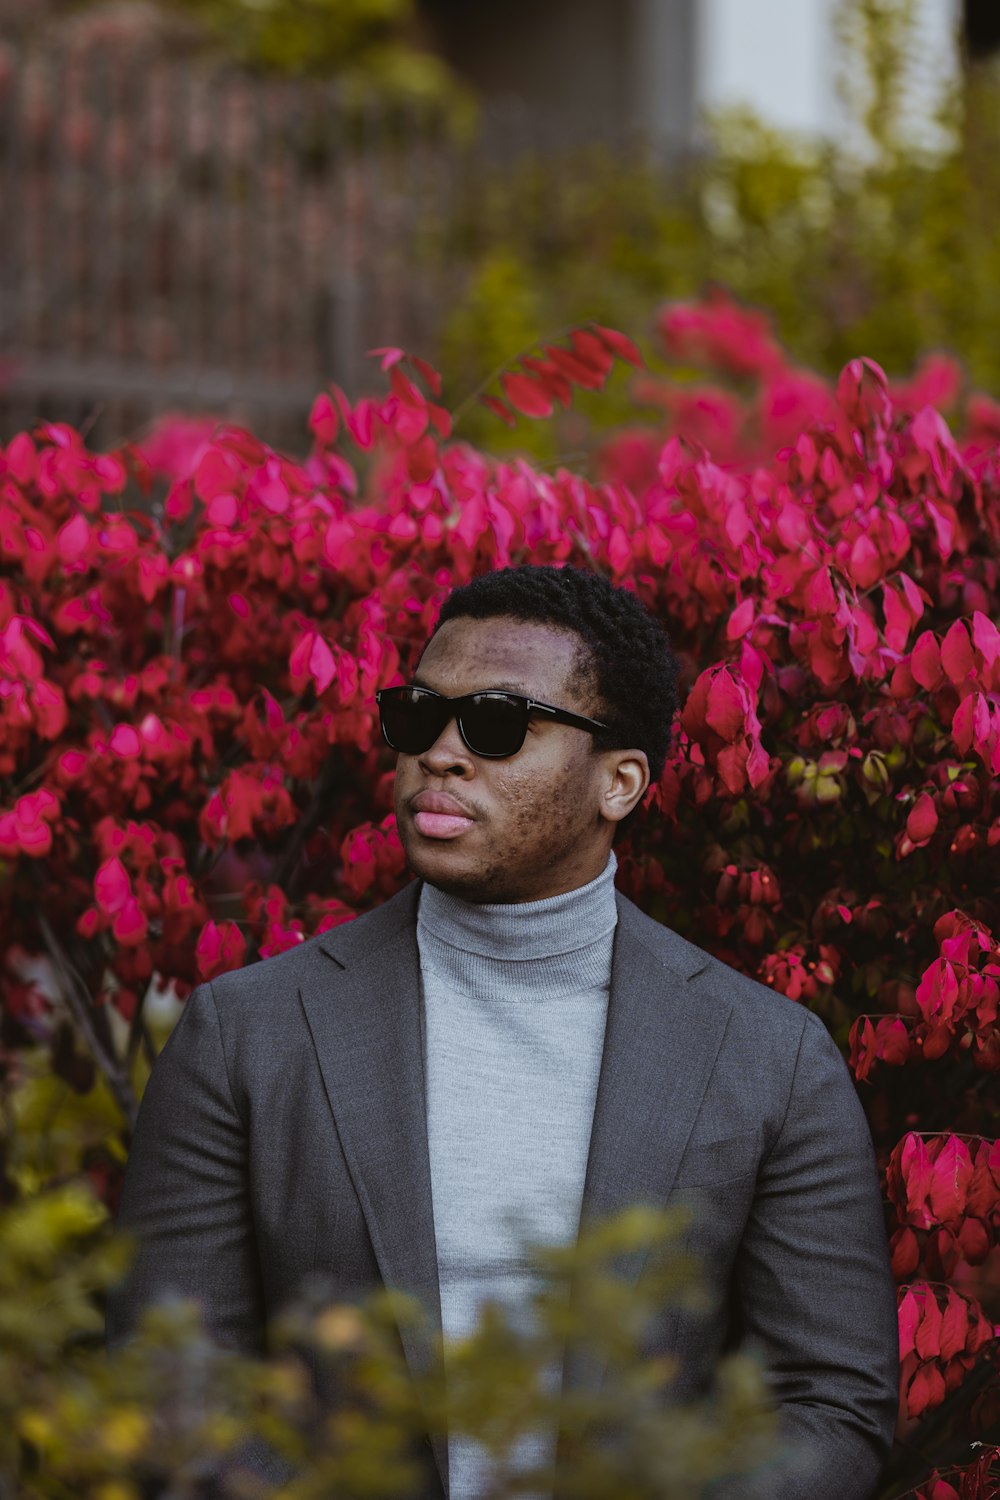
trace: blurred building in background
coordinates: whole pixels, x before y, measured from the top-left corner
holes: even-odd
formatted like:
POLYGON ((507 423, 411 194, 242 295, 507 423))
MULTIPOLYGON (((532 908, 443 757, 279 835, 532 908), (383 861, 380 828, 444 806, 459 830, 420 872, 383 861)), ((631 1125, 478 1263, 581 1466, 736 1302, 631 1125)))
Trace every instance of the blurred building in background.
MULTIPOLYGON (((451 63, 487 98, 518 96, 538 111, 556 107, 566 126, 584 130, 606 117, 627 117, 651 138, 680 147, 696 142, 702 112, 744 104, 777 127, 815 134, 836 134, 846 121, 837 86, 839 52, 836 28, 837 0, 547 0, 508 0, 503 6, 469 5, 466 0, 423 0, 440 48, 451 63)), ((912 79, 911 113, 914 133, 921 132, 942 85, 953 79, 958 69, 958 37, 963 18, 960 0, 915 0, 923 51, 938 63, 934 70, 912 79)), ((990 0, 974 0, 968 7, 970 31, 987 47, 996 45, 1000 8, 990 0)))
MULTIPOLYGON (((203 60, 158 21, 154 6, 121 3, 59 20, 59 0, 0 0, 0 202, 0 440, 41 416, 85 424, 98 446, 132 437, 163 410, 208 410, 250 421, 269 440, 300 446, 311 396, 329 379, 355 391, 365 377, 364 350, 392 342, 432 356, 443 312, 461 293, 467 251, 488 228, 490 174, 533 152, 550 158, 592 142, 613 153, 652 153, 667 175, 703 148, 703 111, 744 105, 780 128, 836 136, 848 129, 838 96, 834 0, 505 0, 503 6, 457 0, 419 0, 420 21, 429 42, 483 101, 478 127, 464 135, 434 103, 347 102, 334 81, 269 77, 203 60)), ((969 52, 979 57, 1000 45, 996 4, 981 0, 917 0, 933 66, 910 81, 913 134, 934 148, 934 100, 959 70, 962 32, 969 52)))

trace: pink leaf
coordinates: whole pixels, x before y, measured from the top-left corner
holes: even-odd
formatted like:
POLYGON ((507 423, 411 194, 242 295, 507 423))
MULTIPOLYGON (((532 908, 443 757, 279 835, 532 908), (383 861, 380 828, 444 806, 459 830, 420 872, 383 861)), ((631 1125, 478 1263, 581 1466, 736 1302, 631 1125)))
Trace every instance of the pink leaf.
POLYGON ((973 1166, 967 1146, 953 1133, 947 1139, 932 1167, 929 1197, 930 1208, 936 1220, 945 1223, 958 1219, 965 1211, 967 1193, 973 1174, 973 1166))
POLYGON ((727 622, 726 631, 726 637, 729 641, 741 638, 751 629, 754 619, 755 607, 753 597, 748 597, 741 602, 731 614, 727 622))
POLYGON ((919 796, 906 821, 907 834, 914 846, 919 847, 927 843, 933 835, 938 825, 938 815, 932 796, 925 792, 919 796))
POLYGON ((117 941, 126 946, 136 947, 144 941, 148 933, 148 921, 138 902, 134 896, 130 896, 115 915, 112 925, 112 932, 117 941))
POLYGON ((911 654, 911 668, 915 681, 929 691, 934 691, 940 686, 943 680, 940 649, 933 631, 927 630, 918 637, 911 654))
POLYGON ((73 518, 62 526, 57 535, 57 543, 59 554, 64 562, 74 562, 80 558, 87 549, 90 541, 90 528, 84 516, 78 512, 73 518))
POLYGON ((404 349, 393 346, 372 348, 366 352, 368 357, 380 357, 381 369, 386 372, 406 357, 404 349))
POLYGON ((95 875, 94 884, 95 897, 97 905, 106 915, 113 915, 120 911, 132 893, 128 874, 118 857, 113 857, 102 864, 95 875))
POLYGON ((850 569, 852 578, 860 588, 867 589, 877 582, 883 571, 882 561, 878 550, 868 535, 863 533, 856 538, 850 554, 850 569))
POLYGON ((142 749, 142 743, 139 735, 133 726, 129 724, 117 724, 110 737, 110 745, 113 752, 123 758, 134 759, 141 755, 142 749))
POLYGON ((955 620, 949 629, 941 646, 941 659, 942 665, 950 680, 956 684, 964 682, 976 670, 970 638, 962 620, 955 620))
POLYGON ((623 334, 616 330, 593 323, 592 328, 596 335, 621 359, 639 368, 644 367, 645 362, 637 346, 623 334))
POLYGON ((1000 632, 992 621, 981 611, 977 609, 973 614, 973 643, 984 659, 987 668, 992 670, 1000 658, 1000 632))
POLYGON ((706 721, 728 744, 734 742, 745 729, 745 705, 740 691, 729 672, 723 670, 714 676, 709 687, 706 721))
POLYGON ((506 425, 512 427, 516 426, 516 418, 510 408, 498 398, 488 395, 483 395, 478 398, 482 404, 486 406, 504 421, 506 425))
POLYGON ((508 373, 502 377, 501 383, 508 399, 515 409, 526 415, 536 417, 548 417, 553 409, 552 400, 536 379, 526 374, 508 373))
POLYGON ((335 442, 339 429, 339 419, 336 407, 330 395, 323 391, 315 399, 309 416, 309 427, 320 444, 327 446, 335 442))

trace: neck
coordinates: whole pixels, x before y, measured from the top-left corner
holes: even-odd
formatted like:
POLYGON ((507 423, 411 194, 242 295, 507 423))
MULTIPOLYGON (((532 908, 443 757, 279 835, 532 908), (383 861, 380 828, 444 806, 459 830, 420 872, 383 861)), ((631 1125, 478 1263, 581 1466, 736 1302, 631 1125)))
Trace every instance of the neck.
POLYGON ((519 903, 472 903, 425 884, 421 888, 418 910, 418 941, 422 960, 455 987, 481 998, 505 998, 514 993, 537 996, 572 994, 609 981, 612 936, 618 918, 613 878, 618 864, 612 851, 603 872, 585 885, 542 900, 519 903))

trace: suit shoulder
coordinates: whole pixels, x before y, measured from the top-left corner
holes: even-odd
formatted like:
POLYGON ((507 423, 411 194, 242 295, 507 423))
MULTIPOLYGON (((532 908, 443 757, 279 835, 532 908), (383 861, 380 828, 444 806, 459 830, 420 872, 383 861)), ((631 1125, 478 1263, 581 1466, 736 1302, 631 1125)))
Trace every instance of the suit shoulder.
POLYGON ((229 1008, 261 1001, 270 1006, 284 1002, 297 1003, 297 988, 341 963, 342 959, 362 952, 375 950, 400 926, 413 921, 416 893, 412 884, 379 906, 343 924, 320 933, 277 954, 268 956, 237 970, 231 970, 211 981, 212 992, 219 1007, 229 1008))
POLYGON ((769 1026, 787 1030, 790 1037, 797 1041, 801 1036, 803 1027, 811 1022, 822 1027, 823 1023, 803 1005, 731 966, 664 924, 646 915, 632 902, 619 894, 619 921, 665 965, 689 981, 696 982, 707 998, 714 995, 733 1004, 739 1014, 769 1026))

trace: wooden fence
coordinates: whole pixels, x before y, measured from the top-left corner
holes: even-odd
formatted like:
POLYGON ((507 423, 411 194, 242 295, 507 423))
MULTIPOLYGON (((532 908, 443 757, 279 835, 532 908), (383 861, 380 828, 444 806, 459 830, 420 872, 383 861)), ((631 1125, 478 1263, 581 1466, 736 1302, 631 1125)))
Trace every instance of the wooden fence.
POLYGON ((481 192, 490 174, 545 146, 544 128, 513 105, 487 111, 473 141, 459 142, 441 115, 427 109, 347 105, 333 86, 266 79, 132 47, 7 54, 0 81, 0 440, 40 417, 84 424, 97 447, 135 436, 163 410, 210 410, 249 421, 270 441, 301 449, 310 400, 330 378, 353 391, 364 378, 364 350, 392 342, 432 356, 443 315, 460 294, 477 235, 490 232, 481 192))

